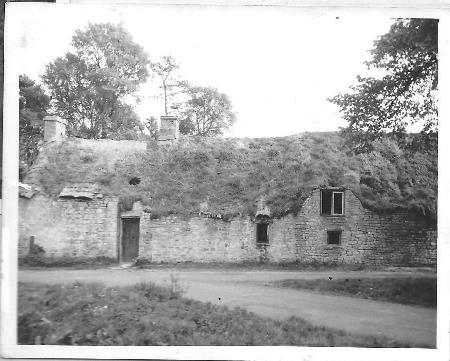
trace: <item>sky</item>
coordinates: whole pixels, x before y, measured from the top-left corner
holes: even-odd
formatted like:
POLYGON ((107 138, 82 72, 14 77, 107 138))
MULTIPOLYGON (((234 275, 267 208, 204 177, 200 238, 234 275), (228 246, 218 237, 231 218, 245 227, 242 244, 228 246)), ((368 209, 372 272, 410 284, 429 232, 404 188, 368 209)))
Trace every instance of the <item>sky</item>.
MULTIPOLYGON (((340 15, 320 10, 286 7, 202 6, 165 6, 145 5, 125 6, 89 5, 21 4, 20 19, 17 25, 21 50, 20 72, 39 82, 46 65, 71 49, 70 42, 75 30, 84 28, 89 22, 98 23, 104 22, 121 23, 130 33, 136 43, 140 44, 154 62, 164 55, 172 55, 180 65, 179 76, 195 85, 211 86, 228 95, 238 118, 226 135, 236 137, 262 137, 290 135, 306 131, 333 131, 346 124, 335 105, 326 100, 347 90, 356 82, 356 76, 367 71, 364 62, 370 59, 369 51, 377 37, 387 32, 394 20, 381 14, 353 15, 347 12, 340 15)), ((157 96, 156 77, 140 87, 141 102, 135 107, 141 119, 163 115, 163 101, 157 96)))

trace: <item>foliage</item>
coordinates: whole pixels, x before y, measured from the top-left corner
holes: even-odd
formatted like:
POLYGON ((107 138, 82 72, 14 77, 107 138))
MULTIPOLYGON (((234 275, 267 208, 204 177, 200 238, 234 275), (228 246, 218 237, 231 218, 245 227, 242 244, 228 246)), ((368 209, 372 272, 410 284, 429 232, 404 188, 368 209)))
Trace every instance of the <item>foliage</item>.
POLYGON ((134 111, 132 107, 128 104, 121 104, 111 115, 109 119, 111 131, 108 136, 109 139, 122 140, 131 140, 146 139, 142 132, 144 128, 138 116, 134 111))
POLYGON ((73 53, 69 52, 63 57, 58 58, 47 66, 43 79, 50 90, 56 113, 68 121, 68 134, 88 138, 129 138, 130 129, 136 133, 139 129, 140 123, 132 108, 124 102, 125 97, 135 94, 139 85, 149 77, 147 66, 149 62, 148 57, 141 46, 133 42, 131 36, 122 26, 108 23, 104 24, 89 24, 85 30, 77 30, 72 39, 73 53))
POLYGON ((34 161, 39 153, 39 143, 43 138, 43 118, 46 114, 50 104, 50 100, 40 85, 38 85, 32 80, 25 75, 20 75, 19 80, 19 159, 27 165, 31 165, 34 161))
POLYGON ((237 308, 233 309, 183 298, 166 288, 149 283, 145 283, 123 288, 107 288, 98 284, 37 285, 20 283, 18 302, 18 344, 98 345, 279 345, 324 346, 401 347, 419 345, 403 344, 376 336, 363 336, 312 325, 302 319, 294 317, 287 320, 278 321, 260 317, 243 309, 237 308))
POLYGON ((270 285, 298 289, 305 289, 323 293, 345 295, 368 299, 392 302, 404 304, 412 304, 427 307, 431 307, 436 308, 437 298, 437 283, 435 277, 403 277, 399 278, 357 278, 335 279, 320 279, 310 280, 288 279, 274 282, 270 285))
POLYGON ((358 83, 351 87, 352 92, 335 96, 330 101, 338 105, 344 117, 348 122, 347 134, 357 150, 366 151, 370 141, 378 138, 382 133, 390 132, 394 135, 403 135, 407 130, 408 126, 417 123, 421 125, 423 134, 431 133, 433 136, 437 131, 437 108, 438 62, 437 58, 438 48, 438 19, 399 19, 392 26, 389 32, 374 42, 374 47, 371 51, 372 59, 366 66, 382 76, 357 77, 358 83))
MULTIPOLYGON (((183 88, 186 83, 178 79, 175 73, 179 68, 179 66, 174 59, 170 56, 163 56, 158 62, 154 62, 150 63, 150 67, 153 72, 157 74, 161 81, 161 87, 163 91, 164 104, 165 116, 169 115, 168 107, 170 102, 172 102, 175 95, 182 91, 183 88)), ((177 107, 174 103, 171 107, 172 109, 177 107)))
POLYGON ((223 134, 223 131, 231 126, 235 121, 235 115, 232 110, 232 104, 226 94, 220 93, 217 89, 209 87, 193 86, 186 87, 188 99, 180 112, 180 133, 203 136, 215 136, 223 134))
POLYGON ((273 216, 278 217, 297 212, 313 188, 321 186, 343 186, 352 190, 360 199, 365 207, 378 212, 387 212, 397 209, 415 210, 435 221, 437 202, 437 149, 431 149, 427 152, 420 153, 401 148, 393 139, 382 139, 373 143, 374 151, 364 154, 354 155, 345 144, 345 140, 337 133, 311 133, 279 138, 243 139, 190 136, 181 137, 177 143, 169 147, 163 146, 154 141, 147 142, 147 151, 126 152, 121 144, 114 149, 109 146, 107 154, 94 140, 90 152, 91 162, 84 164, 85 149, 70 139, 48 151, 48 161, 45 166, 39 169, 39 180, 46 193, 57 196, 67 182, 100 182, 103 188, 103 193, 116 195, 125 200, 139 200, 150 209, 153 218, 171 214, 188 215, 203 213, 218 218, 255 214, 258 200, 263 197, 273 216), (142 179, 139 184, 132 185, 128 182, 133 176, 142 179))
POLYGON ((149 134, 150 139, 157 140, 159 131, 158 125, 156 117, 152 116, 148 118, 147 118, 144 124, 149 134))

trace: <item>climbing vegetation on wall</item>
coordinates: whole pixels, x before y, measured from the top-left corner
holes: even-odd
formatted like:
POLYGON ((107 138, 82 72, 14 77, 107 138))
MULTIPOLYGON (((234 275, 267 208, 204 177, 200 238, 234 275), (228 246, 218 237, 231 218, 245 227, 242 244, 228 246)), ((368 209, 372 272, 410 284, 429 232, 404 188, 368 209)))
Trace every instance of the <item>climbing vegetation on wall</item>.
POLYGON ((188 215, 202 212, 227 218, 236 215, 255 214, 257 202, 263 196, 274 217, 297 212, 313 188, 323 186, 344 186, 354 191, 365 207, 380 212, 402 209, 414 210, 435 220, 437 201, 437 149, 432 148, 427 152, 416 152, 399 147, 392 139, 382 139, 374 142, 372 152, 356 155, 352 153, 338 133, 305 133, 299 135, 277 138, 246 139, 226 138, 213 139, 192 136, 180 138, 179 142, 171 146, 160 146, 156 141, 148 142, 146 151, 124 151, 125 144, 107 152, 98 148, 93 140, 90 149, 81 147, 75 140, 68 140, 48 150, 48 161, 39 171, 40 182, 47 193, 56 197, 65 184, 72 182, 99 182, 105 194, 119 195, 123 209, 130 208, 133 202, 140 200, 152 213, 154 217, 171 214, 188 215))

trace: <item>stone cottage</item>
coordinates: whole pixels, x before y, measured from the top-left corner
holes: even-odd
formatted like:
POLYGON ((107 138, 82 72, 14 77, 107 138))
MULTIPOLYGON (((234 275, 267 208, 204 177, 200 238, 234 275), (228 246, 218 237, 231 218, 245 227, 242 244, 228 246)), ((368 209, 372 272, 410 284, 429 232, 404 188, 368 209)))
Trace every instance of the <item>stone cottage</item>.
MULTIPOLYGON (((418 215, 402 211, 385 214, 380 214, 364 208, 359 200, 351 190, 337 187, 319 188, 313 189, 296 215, 291 214, 281 218, 274 218, 262 199, 254 216, 235 217, 225 221, 204 212, 187 217, 175 215, 158 218, 152 217, 152 212, 137 201, 129 211, 120 211, 118 196, 103 195, 95 183, 68 183, 56 199, 43 194, 30 180, 30 184, 21 186, 19 205, 20 230, 19 256, 27 256, 31 244, 37 244, 44 249, 46 256, 90 257, 103 256, 113 258, 120 262, 130 262, 140 257, 153 262, 243 262, 247 261, 292 262, 359 263, 374 265, 435 265, 437 233, 435 227, 418 215)), ((160 141, 166 144, 176 142, 178 137, 178 121, 172 117, 161 117, 160 141)), ((64 135, 64 122, 55 117, 46 117, 45 122, 45 142, 59 142, 64 135)), ((138 150, 145 150, 145 143, 120 143, 121 147, 133 147, 138 150)), ((32 179, 32 170, 28 179, 32 179)))

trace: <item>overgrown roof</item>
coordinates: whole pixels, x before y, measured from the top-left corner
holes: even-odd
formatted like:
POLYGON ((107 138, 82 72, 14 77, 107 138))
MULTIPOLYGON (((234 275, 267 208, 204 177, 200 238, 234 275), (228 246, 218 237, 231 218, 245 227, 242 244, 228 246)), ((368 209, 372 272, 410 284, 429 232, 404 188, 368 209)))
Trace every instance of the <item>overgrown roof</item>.
POLYGON ((436 214, 437 194, 437 150, 426 153, 415 153, 402 150, 391 140, 376 142, 374 151, 367 154, 353 155, 337 132, 305 133, 286 137, 253 139, 247 138, 206 138, 190 136, 181 137, 175 145, 161 145, 156 142, 110 141, 85 140, 70 138, 59 144, 48 144, 24 181, 39 186, 46 194, 57 197, 70 182, 97 182, 103 195, 119 195, 123 209, 130 209, 133 202, 139 200, 155 215, 207 213, 220 215, 226 218, 235 215, 256 214, 258 200, 263 197, 274 218, 297 212, 313 188, 324 186, 345 187, 352 190, 360 199, 365 207, 382 212, 399 208, 416 210, 432 217, 436 214))

